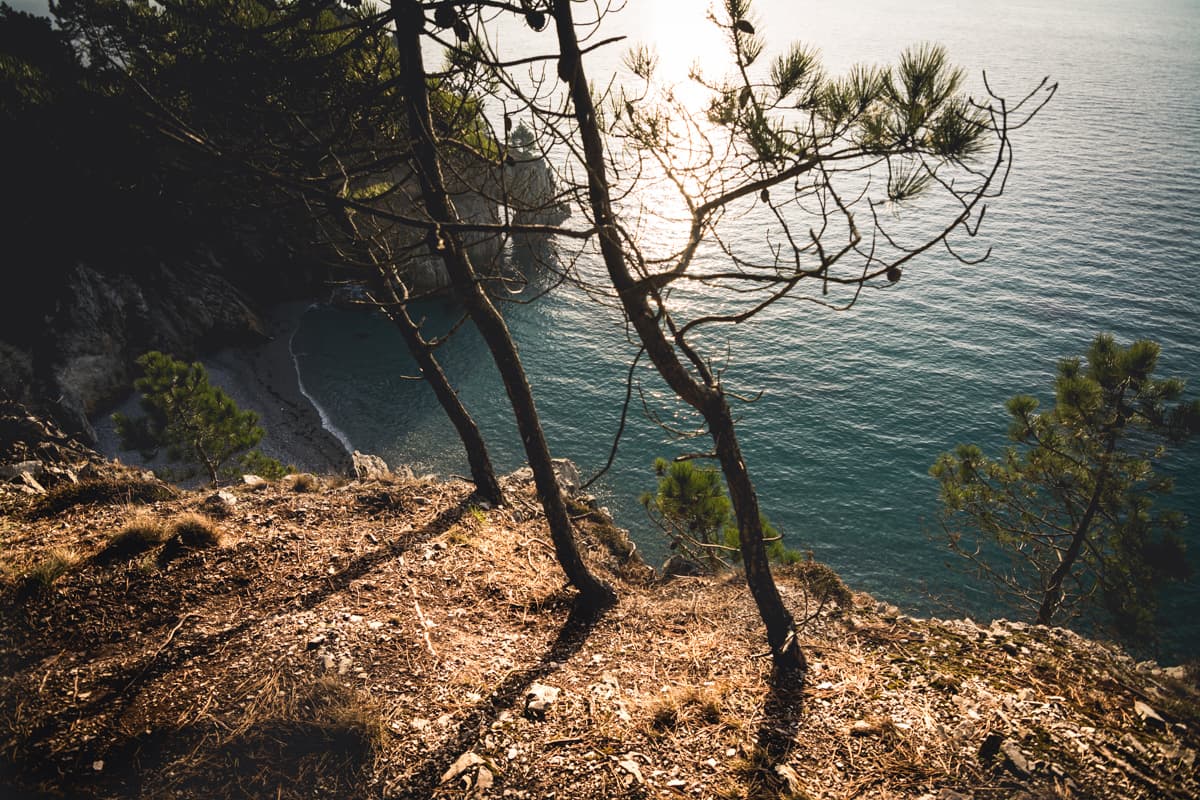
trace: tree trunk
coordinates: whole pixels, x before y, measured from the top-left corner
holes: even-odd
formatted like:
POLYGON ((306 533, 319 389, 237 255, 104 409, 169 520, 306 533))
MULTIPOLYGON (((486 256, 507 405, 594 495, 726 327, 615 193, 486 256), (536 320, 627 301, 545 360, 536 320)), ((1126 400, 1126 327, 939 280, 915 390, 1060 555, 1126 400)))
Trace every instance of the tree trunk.
POLYGON ((1103 471, 1098 479, 1084 514, 1074 532, 1070 543, 1059 564, 1052 574, 1034 623, 1042 625, 1050 625, 1053 616, 1058 610, 1064 598, 1063 584, 1078 558, 1089 531, 1093 519, 1098 509, 1105 482, 1105 475, 1103 471))
MULTIPOLYGON (((490 350, 508 394, 560 565, 586 605, 603 606, 615 602, 615 592, 590 574, 576 546, 569 517, 531 391, 514 342, 503 319, 484 290, 456 231, 444 228, 431 232, 431 248, 442 257, 454 290, 490 350)), ((458 220, 445 186, 433 130, 420 37, 425 20, 418 0, 393 0, 392 6, 400 64, 400 75, 416 166, 426 211, 433 221, 448 224, 458 220)))
POLYGON ((384 308, 384 312, 400 332, 427 382, 433 390, 441 406, 458 433, 467 456, 473 481, 479 494, 493 505, 503 505, 503 493, 495 474, 485 443, 476 423, 454 390, 428 344, 421 335, 419 328, 408 313, 407 308, 396 294, 385 275, 380 276, 391 305, 384 308))
POLYGON ((765 626, 776 670, 785 675, 799 675, 806 668, 805 660, 796 640, 794 620, 781 599, 769 568, 758 501, 738 444, 733 418, 719 383, 707 374, 704 383, 695 380, 681 362, 678 353, 661 328, 650 301, 649 289, 636 281, 628 269, 616 227, 607 180, 606 162, 594 107, 582 63, 569 0, 555 0, 553 7, 560 49, 559 76, 568 85, 582 141, 588 176, 589 199, 605 264, 629 320, 635 328, 652 362, 676 395, 702 413, 709 428, 731 496, 738 524, 747 582, 765 626))

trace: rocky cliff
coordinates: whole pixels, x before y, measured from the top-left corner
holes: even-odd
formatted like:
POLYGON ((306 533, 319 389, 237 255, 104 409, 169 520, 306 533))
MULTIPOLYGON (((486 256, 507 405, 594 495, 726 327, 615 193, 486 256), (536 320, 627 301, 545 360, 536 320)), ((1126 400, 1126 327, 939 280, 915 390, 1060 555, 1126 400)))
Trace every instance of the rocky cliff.
POLYGON ((134 358, 153 348, 185 358, 226 345, 262 340, 263 325, 245 293, 231 283, 214 263, 161 264, 137 274, 105 272, 81 263, 69 272, 39 330, 13 337, 28 344, 0 341, 0 393, 50 413, 67 431, 93 443, 94 435, 87 418, 129 394, 134 376, 134 358))

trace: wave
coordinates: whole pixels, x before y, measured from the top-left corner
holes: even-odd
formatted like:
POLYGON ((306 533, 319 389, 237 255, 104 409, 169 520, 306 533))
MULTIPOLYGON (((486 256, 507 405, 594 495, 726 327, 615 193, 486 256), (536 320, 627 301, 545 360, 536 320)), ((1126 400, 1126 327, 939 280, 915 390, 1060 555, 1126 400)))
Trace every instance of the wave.
MULTIPOLYGON (((307 389, 303 381, 302 372, 294 345, 294 341, 300 327, 300 320, 297 318, 297 323, 288 341, 288 348, 296 376, 297 386, 302 396, 306 398, 319 415, 322 427, 337 439, 348 454, 352 455, 356 449, 346 434, 334 424, 326 410, 307 389)), ((318 303, 313 303, 306 308, 305 313, 319 307, 318 303)))

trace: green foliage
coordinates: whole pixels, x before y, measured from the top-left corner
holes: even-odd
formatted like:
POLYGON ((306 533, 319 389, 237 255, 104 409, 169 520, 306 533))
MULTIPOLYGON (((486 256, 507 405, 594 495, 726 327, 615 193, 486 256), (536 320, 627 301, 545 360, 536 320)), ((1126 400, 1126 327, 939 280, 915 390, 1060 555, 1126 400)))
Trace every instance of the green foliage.
POLYGON ((277 480, 296 471, 292 465, 284 465, 277 460, 268 456, 257 450, 251 450, 238 458, 238 469, 225 469, 225 476, 235 476, 239 474, 250 474, 257 475, 268 480, 277 480))
MULTIPOLYGON (((740 536, 731 505, 717 470, 710 467, 699 467, 690 461, 669 462, 659 457, 654 463, 654 470, 658 478, 657 492, 643 494, 640 500, 653 521, 668 537, 672 549, 716 571, 741 562, 740 536)), ((779 564, 793 564, 803 559, 802 554, 785 546, 779 533, 765 518, 761 519, 769 559, 779 564)))
MULTIPOLYGON (((134 420, 117 413, 113 417, 124 448, 140 448, 147 457, 164 446, 169 459, 197 464, 205 470, 211 482, 216 483, 224 465, 233 457, 257 445, 264 433, 254 412, 239 410, 231 398, 220 389, 209 384, 207 372, 201 363, 182 363, 158 351, 152 351, 137 359, 145 374, 133 385, 142 395, 141 403, 145 417, 134 420)), ((275 461, 257 453, 246 453, 242 461, 281 475, 284 468, 275 461)))
MULTIPOLYGON (((835 147, 840 150, 853 146, 863 155, 881 155, 889 160, 889 171, 915 168, 906 163, 925 157, 957 161, 978 152, 988 128, 986 116, 962 92, 965 72, 952 66, 943 47, 924 44, 904 50, 894 67, 883 69, 855 65, 844 78, 831 77, 824 72, 815 49, 800 43, 793 44, 770 63, 765 75, 749 71, 764 50, 764 42, 747 19, 750 3, 725 3, 729 40, 738 70, 734 79, 713 85, 715 92, 708 110, 709 121, 728 129, 746 158, 779 167, 835 147)), ((635 125, 634 136, 651 143, 653 136, 640 136, 635 125)), ((904 193, 896 199, 906 199, 914 193, 904 193)), ((661 129, 644 132, 661 135, 661 129)))
POLYGON ((1061 613, 1077 616, 1090 602, 1099 601, 1117 634, 1130 642, 1152 638, 1157 589, 1166 581, 1182 579, 1190 573, 1178 532, 1186 522, 1180 513, 1154 509, 1154 500, 1171 490, 1171 479, 1158 475, 1153 466, 1162 459, 1169 444, 1180 443, 1200 428, 1200 401, 1182 402, 1183 381, 1153 378, 1159 354, 1158 344, 1142 340, 1123 348, 1103 334, 1093 341, 1085 361, 1075 358, 1059 363, 1053 409, 1040 413, 1037 399, 1022 395, 1008 400, 1011 445, 997 459, 987 458, 977 446, 963 445, 939 458, 930 473, 941 482, 941 522, 955 551, 971 559, 1013 599, 1037 610, 1038 622, 1048 623, 1061 613))

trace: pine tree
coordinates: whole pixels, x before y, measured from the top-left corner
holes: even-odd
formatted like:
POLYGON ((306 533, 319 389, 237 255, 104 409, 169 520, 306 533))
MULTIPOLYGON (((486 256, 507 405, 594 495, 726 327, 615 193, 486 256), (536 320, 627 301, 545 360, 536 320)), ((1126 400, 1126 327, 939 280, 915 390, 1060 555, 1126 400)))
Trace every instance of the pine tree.
POLYGON ((1093 341, 1084 363, 1078 357, 1060 362, 1055 383, 1055 405, 1041 414, 1037 400, 1024 394, 1008 400, 1011 445, 995 460, 971 444, 940 456, 930 473, 941 482, 941 522, 955 551, 970 558, 1008 593, 1036 611, 1035 622, 1047 625, 1063 614, 1077 615, 1089 600, 1099 600, 1119 635, 1133 641, 1151 636, 1157 590, 1164 580, 1185 578, 1189 572, 1179 531, 1186 521, 1179 512, 1154 510, 1154 499, 1171 490, 1171 481, 1153 469, 1171 443, 1179 443, 1200 428, 1200 401, 1180 402, 1185 384, 1177 378, 1154 379, 1160 347, 1144 339, 1122 349, 1110 335, 1100 335, 1093 341))
MULTIPOLYGON (((699 467, 690 461, 669 462, 659 457, 654 463, 654 470, 659 479, 656 493, 643 493, 640 499, 651 518, 669 539, 671 549, 703 564, 713 572, 741 562, 740 536, 732 506, 716 468, 699 467)), ((761 520, 769 561, 787 565, 802 560, 802 554, 785 546, 779 533, 763 516, 761 520)))
POLYGON ((136 361, 145 374, 134 382, 134 388, 143 394, 140 403, 146 416, 130 418, 118 413, 113 418, 124 448, 141 450, 145 456, 151 457, 161 448, 165 448, 169 459, 196 463, 204 469, 212 483, 217 483, 223 467, 235 456, 242 454, 241 461, 266 477, 277 477, 286 471, 279 462, 251 449, 260 442, 264 434, 255 412, 241 410, 223 390, 210 384, 206 369, 199 362, 189 364, 157 351, 150 351, 136 361))

